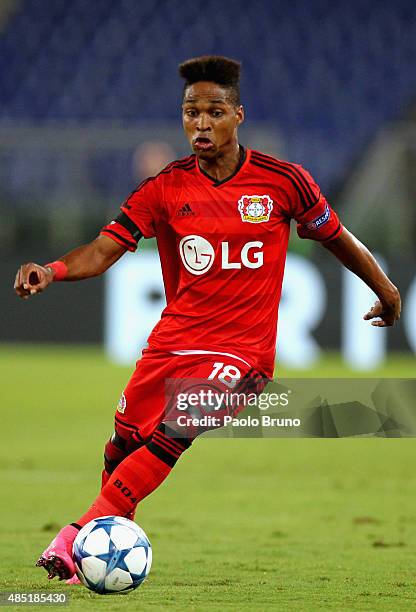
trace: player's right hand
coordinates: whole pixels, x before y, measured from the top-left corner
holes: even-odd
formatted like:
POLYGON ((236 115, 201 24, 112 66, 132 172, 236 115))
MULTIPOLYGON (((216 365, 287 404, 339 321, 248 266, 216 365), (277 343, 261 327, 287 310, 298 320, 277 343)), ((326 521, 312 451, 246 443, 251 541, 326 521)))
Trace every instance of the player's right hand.
POLYGON ((49 268, 47 268, 32 262, 21 265, 17 273, 14 284, 14 288, 18 296, 24 299, 41 292, 53 281, 54 272, 49 268))

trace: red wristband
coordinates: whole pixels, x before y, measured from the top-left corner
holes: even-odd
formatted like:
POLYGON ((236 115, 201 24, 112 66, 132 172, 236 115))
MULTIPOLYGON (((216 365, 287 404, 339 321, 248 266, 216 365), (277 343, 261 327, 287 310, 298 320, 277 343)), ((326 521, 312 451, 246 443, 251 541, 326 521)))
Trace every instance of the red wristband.
POLYGON ((50 267, 54 272, 54 274, 53 281, 61 281, 65 279, 67 275, 68 271, 66 264, 60 260, 45 264, 44 268, 45 267, 50 267))

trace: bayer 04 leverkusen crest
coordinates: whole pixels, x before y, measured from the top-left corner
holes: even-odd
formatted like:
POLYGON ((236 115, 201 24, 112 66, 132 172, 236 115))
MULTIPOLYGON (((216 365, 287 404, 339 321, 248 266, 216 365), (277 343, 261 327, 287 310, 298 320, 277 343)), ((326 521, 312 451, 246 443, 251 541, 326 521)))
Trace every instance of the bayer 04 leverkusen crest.
POLYGON ((238 202, 238 209, 241 215, 242 222, 257 223, 269 221, 270 215, 273 208, 273 200, 267 195, 243 195, 238 202))

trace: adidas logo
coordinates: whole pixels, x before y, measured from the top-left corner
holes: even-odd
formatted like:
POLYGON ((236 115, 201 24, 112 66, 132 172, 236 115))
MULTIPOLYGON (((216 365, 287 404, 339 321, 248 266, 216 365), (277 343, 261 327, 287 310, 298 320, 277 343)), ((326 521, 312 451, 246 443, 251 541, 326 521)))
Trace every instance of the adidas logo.
POLYGON ((195 214, 192 209, 189 203, 185 203, 177 212, 177 216, 194 216, 195 214))

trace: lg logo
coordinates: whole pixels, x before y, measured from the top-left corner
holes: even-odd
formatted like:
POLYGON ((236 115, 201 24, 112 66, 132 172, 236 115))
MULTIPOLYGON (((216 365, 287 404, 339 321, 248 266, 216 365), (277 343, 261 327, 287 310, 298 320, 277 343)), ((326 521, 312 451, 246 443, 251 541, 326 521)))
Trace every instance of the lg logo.
MULTIPOLYGON (((215 252, 213 247, 207 239, 197 235, 190 235, 181 239, 179 246, 179 250, 182 261, 187 271, 194 275, 202 275, 209 271, 213 264, 215 259, 215 252)), ((243 266, 247 268, 254 269, 261 267, 263 264, 263 253, 260 249, 263 247, 263 243, 259 241, 253 241, 247 243, 242 247, 240 255, 240 261, 230 261, 229 248, 229 242, 221 242, 221 265, 222 269, 239 269, 243 266)))
POLYGON ((215 253, 213 247, 207 240, 200 236, 194 235, 190 235, 181 239, 179 246, 179 250, 182 261, 186 269, 191 273, 195 275, 201 275, 207 272, 211 267, 215 258, 215 253))

